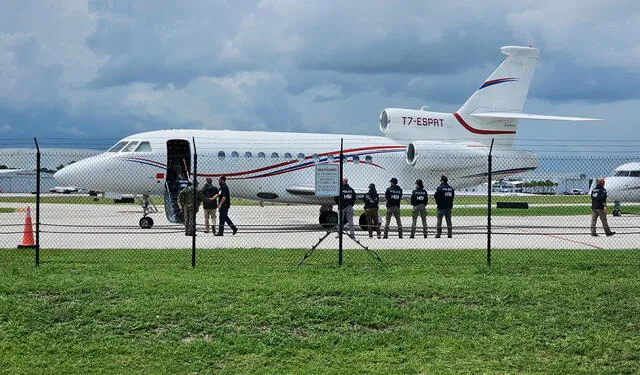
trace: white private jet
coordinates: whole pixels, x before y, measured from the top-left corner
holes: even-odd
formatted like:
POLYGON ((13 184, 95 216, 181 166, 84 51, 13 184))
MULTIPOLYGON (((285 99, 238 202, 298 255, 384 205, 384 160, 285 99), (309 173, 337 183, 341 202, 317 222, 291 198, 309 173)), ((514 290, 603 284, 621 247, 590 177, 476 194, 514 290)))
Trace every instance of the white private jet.
MULTIPOLYGON (((507 57, 456 113, 443 113, 409 109, 387 108, 380 113, 380 129, 385 136, 360 136, 352 135, 216 130, 162 130, 135 134, 122 139, 105 153, 76 162, 58 171, 54 176, 57 181, 95 191, 142 195, 145 203, 150 195, 164 195, 167 218, 173 223, 181 220, 176 215, 176 175, 182 171, 191 174, 194 146, 198 157, 197 177, 201 185, 204 178, 226 175, 233 197, 264 201, 315 204, 321 205, 319 219, 321 225, 330 226, 337 222, 337 213, 332 211, 333 199, 315 195, 314 164, 337 163, 342 139, 346 158, 344 173, 358 194, 366 193, 369 183, 375 183, 382 196, 390 178, 395 176, 406 193, 410 191, 417 177, 423 179, 430 190, 435 188, 440 175, 447 174, 451 185, 458 189, 476 186, 486 181, 489 146, 494 139, 492 173, 499 177, 535 169, 539 165, 536 154, 512 147, 519 119, 581 121, 598 120, 589 118, 548 116, 522 113, 535 66, 538 61, 538 50, 532 47, 506 46, 500 50, 507 57)), ((143 202, 143 217, 138 224, 145 229, 154 224, 143 202)))
POLYGON ((608 198, 615 202, 615 208, 612 214, 615 216, 620 216, 620 202, 640 202, 640 162, 632 162, 618 166, 614 171, 612 176, 605 177, 605 186, 608 198))

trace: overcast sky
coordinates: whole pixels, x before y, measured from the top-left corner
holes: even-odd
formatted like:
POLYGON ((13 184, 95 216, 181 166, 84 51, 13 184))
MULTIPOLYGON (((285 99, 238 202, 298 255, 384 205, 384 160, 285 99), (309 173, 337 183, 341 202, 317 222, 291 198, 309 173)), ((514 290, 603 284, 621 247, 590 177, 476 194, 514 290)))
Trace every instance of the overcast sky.
POLYGON ((81 139, 77 147, 104 146, 134 132, 172 128, 225 129, 341 133, 379 135, 378 116, 384 107, 418 108, 427 104, 432 111, 454 112, 504 59, 498 48, 505 45, 531 45, 540 49, 540 59, 524 112, 557 115, 599 117, 605 120, 597 123, 522 122, 518 132, 519 146, 536 150, 561 149, 557 142, 572 142, 586 150, 602 148, 595 140, 624 149, 640 149, 637 118, 640 105, 640 1, 552 0, 519 1, 339 0, 7 0, 0 2, 0 140, 0 147, 12 147, 35 136, 46 146, 59 146, 60 140, 81 139))

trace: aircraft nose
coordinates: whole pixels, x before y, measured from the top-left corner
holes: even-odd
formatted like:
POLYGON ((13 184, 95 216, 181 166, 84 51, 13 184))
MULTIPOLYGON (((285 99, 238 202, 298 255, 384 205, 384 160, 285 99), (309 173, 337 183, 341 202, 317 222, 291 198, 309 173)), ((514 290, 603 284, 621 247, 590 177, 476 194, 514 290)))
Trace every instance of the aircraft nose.
POLYGON ((61 185, 69 186, 73 185, 72 180, 72 173, 70 173, 71 166, 67 166, 55 172, 53 176, 56 181, 61 185))

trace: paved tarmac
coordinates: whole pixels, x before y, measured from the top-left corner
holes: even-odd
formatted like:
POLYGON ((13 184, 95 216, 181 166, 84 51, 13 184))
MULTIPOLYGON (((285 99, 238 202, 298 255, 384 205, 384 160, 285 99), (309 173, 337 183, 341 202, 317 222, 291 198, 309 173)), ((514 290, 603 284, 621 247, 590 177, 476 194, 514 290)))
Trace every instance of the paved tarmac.
MULTIPOLYGON (((159 213, 150 214, 155 223, 152 229, 141 229, 138 224, 142 212, 137 205, 96 204, 41 204, 40 248, 89 249, 134 248, 187 248, 191 246, 191 237, 184 236, 184 225, 168 223, 161 206, 159 213)), ((591 237, 589 229, 590 215, 578 216, 498 216, 492 217, 493 233, 491 241, 493 249, 640 249, 640 216, 609 217, 609 224, 617 234, 607 238, 598 222, 599 237, 591 237)), ((232 206, 229 214, 240 230, 234 237, 228 227, 224 237, 214 237, 212 233, 202 233, 203 211, 198 212, 197 219, 198 226, 197 247, 202 248, 281 248, 304 249, 314 245, 327 233, 318 224, 318 206, 232 206)), ((356 230, 356 239, 371 249, 484 249, 487 245, 487 217, 453 217, 454 231, 453 238, 435 238, 435 221, 434 210, 430 208, 428 219, 428 239, 423 239, 419 220, 415 239, 409 239, 411 217, 403 217, 404 239, 399 239, 395 228, 390 229, 389 239, 368 238, 367 232, 356 230)), ((0 213, 0 248, 12 249, 22 242, 25 219, 24 204, 2 203, 2 207, 20 208, 20 212, 10 213, 0 213)), ((336 234, 331 233, 317 248, 334 249, 339 245, 336 234)), ((344 235, 344 249, 361 248, 358 244, 344 235)), ((31 204, 31 217, 35 227, 35 206, 31 204)))

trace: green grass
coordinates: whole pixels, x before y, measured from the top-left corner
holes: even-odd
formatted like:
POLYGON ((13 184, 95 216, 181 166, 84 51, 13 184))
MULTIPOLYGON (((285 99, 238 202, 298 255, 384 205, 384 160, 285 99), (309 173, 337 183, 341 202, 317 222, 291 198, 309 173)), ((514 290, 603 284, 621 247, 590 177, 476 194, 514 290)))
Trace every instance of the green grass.
POLYGON ((495 251, 493 266, 484 267, 482 251, 380 252, 385 263, 379 264, 359 251, 357 267, 353 251, 345 254, 346 267, 335 267, 335 251, 318 251, 299 270, 294 267, 305 250, 200 250, 197 269, 190 269, 190 250, 43 251, 43 264, 38 268, 30 266, 31 251, 0 250, 0 373, 46 374, 124 373, 191 374, 283 373, 386 374, 407 373, 632 374, 640 372, 640 291, 639 251, 495 251), (429 265, 396 267, 393 257, 421 256, 429 265))
POLYGON ((16 209, 12 208, 6 208, 0 207, 0 213, 12 213, 16 211, 16 209))

